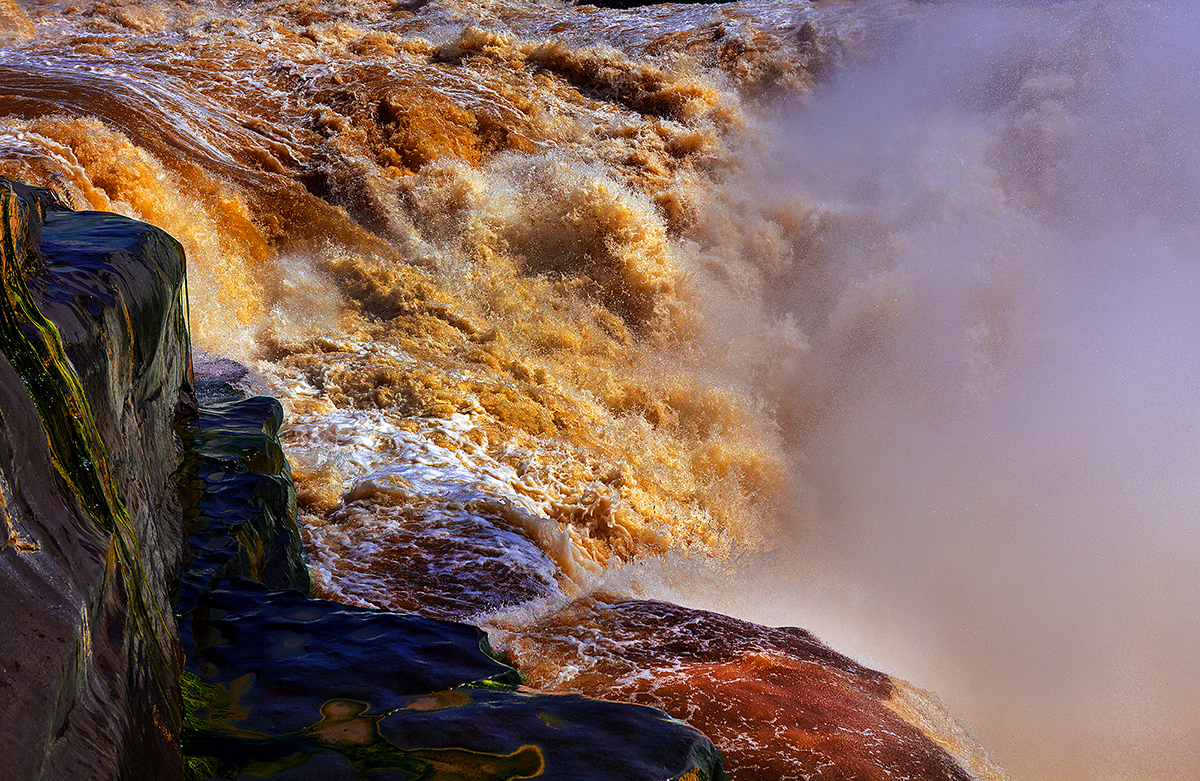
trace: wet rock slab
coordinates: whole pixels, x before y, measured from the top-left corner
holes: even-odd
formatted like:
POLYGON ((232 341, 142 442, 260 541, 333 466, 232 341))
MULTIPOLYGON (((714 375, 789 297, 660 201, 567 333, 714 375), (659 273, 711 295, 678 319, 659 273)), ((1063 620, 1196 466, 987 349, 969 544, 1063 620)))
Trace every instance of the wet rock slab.
POLYGON ((245 580, 226 580, 204 594, 191 615, 195 651, 188 665, 200 678, 206 704, 197 710, 185 737, 185 754, 207 762, 212 777, 514 779, 712 779, 723 778, 716 749, 699 733, 653 709, 568 695, 549 695, 518 689, 519 673, 492 656, 486 634, 473 626, 335 604, 292 591, 274 592, 245 580))
POLYGON ((628 600, 603 595, 579 600, 518 633, 510 642, 511 652, 536 685, 553 685, 591 695, 652 705, 680 717, 709 736, 724 751, 729 777, 735 781, 800 778, 812 781, 966 781, 1004 777, 945 716, 908 695, 911 688, 833 651, 804 629, 761 626, 719 614, 656 601, 628 600))
POLYGON ((246 696, 255 690, 271 693, 238 722, 242 728, 274 733, 295 731, 310 724, 309 705, 338 697, 363 700, 424 694, 468 684, 519 686, 519 673, 492 657, 486 634, 473 626, 348 606, 308 597, 297 591, 272 591, 251 581, 234 579, 220 581, 204 595, 192 613, 192 634, 196 647, 190 663, 205 683, 239 684, 246 696))
POLYGON ((189 454, 179 486, 184 505, 183 517, 188 534, 190 560, 180 584, 176 612, 187 613, 216 577, 243 576, 275 588, 291 588, 308 591, 311 587, 296 520, 296 495, 289 466, 277 437, 283 422, 283 408, 275 398, 260 396, 244 397, 223 383, 216 384, 197 380, 198 414, 189 429, 189 454))
POLYGON ((320 779, 607 779, 614 781, 714 781, 725 778, 718 752, 702 734, 654 708, 522 690, 519 672, 493 655, 486 634, 474 626, 412 615, 341 605, 281 586, 308 587, 295 524, 295 495, 277 438, 283 415, 276 400, 260 397, 241 398, 230 386, 198 379, 200 402, 186 474, 182 476, 191 561, 181 585, 177 609, 190 677, 185 681, 192 707, 182 735, 189 779, 261 778, 320 779))

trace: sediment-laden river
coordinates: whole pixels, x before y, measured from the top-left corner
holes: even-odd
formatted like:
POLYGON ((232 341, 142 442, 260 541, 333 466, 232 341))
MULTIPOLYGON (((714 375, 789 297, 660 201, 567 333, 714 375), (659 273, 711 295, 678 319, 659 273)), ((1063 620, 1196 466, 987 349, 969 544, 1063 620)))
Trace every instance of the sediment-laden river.
POLYGON ((224 2, 0 2, 0 174, 53 188, 76 207, 122 212, 165 228, 186 246, 196 369, 282 399, 309 555, 322 597, 480 624, 539 687, 657 705, 703 729, 724 751, 733 779, 951 777, 947 755, 981 777, 1000 777, 976 738, 1018 779, 1194 779, 1200 771, 1200 688, 1188 672, 1199 660, 1197 296, 1200 292, 1200 93, 1194 75, 1196 15, 1186 2, 744 2, 609 9, 544 0, 296 0, 224 2), (859 735, 891 730, 889 749, 860 754, 875 770, 819 776, 822 757, 851 751, 829 723, 859 735), (972 728, 962 732, 923 693, 838 657, 786 625, 803 626, 859 660, 939 693, 972 728), (795 710, 792 698, 821 688, 845 698, 827 711, 795 710), (886 699, 896 722, 862 717, 853 702, 886 699))

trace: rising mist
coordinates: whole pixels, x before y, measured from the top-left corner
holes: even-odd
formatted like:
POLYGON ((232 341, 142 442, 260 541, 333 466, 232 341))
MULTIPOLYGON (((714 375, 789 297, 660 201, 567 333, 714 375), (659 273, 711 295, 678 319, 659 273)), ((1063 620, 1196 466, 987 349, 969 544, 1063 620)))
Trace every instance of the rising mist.
POLYGON ((770 171, 774 187, 799 193, 816 206, 824 225, 822 286, 789 290, 791 312, 811 339, 807 375, 779 405, 786 426, 793 405, 791 437, 815 509, 794 523, 791 559, 803 561, 770 605, 747 610, 756 621, 805 625, 831 642, 938 693, 971 723, 1015 779, 1191 779, 1200 775, 1200 687, 1192 673, 1200 659, 1200 523, 1200 387, 1200 261, 1200 127, 1194 66, 1198 25, 1190 4, 1086 3, 929 5, 903 29, 869 30, 887 53, 853 65, 786 125, 786 161, 770 171))
MULTIPOLYGON (((1200 778, 1196 547, 1197 301, 1198 151, 1195 13, 1187 3, 769 2, 664 5, 627 14, 556 4, 431 2, 417 16, 375 1, 323 3, 324 23, 304 4, 162 5, 148 1, 82 10, 49 2, 33 6, 4 65, 3 173, 62 187, 76 204, 126 213, 167 228, 187 246, 196 341, 256 365, 289 407, 289 446, 308 520, 310 550, 328 551, 329 596, 365 600, 344 584, 370 580, 372 604, 387 607, 414 570, 368 559, 400 536, 383 489, 379 513, 335 517, 353 479, 402 465, 448 474, 404 450, 416 426, 472 465, 455 489, 533 506, 534 516, 572 527, 578 552, 612 586, 728 611, 765 624, 807 626, 835 647, 940 694, 1019 780, 1200 778), (726 554, 744 589, 720 577, 707 596, 700 559, 656 558, 672 545, 726 554), (781 484, 788 513, 772 524, 781 484), (765 567, 755 546, 777 544, 765 567), (474 440, 456 421, 469 412, 474 440)), ((518 571, 502 552, 471 572, 518 571)), ((441 512, 442 494, 426 485, 418 501, 441 512)))

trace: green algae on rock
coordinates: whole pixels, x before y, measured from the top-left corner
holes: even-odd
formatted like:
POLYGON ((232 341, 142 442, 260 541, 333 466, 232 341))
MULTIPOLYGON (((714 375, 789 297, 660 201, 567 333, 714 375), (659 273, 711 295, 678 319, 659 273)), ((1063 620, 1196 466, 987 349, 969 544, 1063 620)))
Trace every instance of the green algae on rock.
POLYGON ((49 192, 0 179, 3 290, 0 294, 0 471, 6 539, 0 550, 0 585, 9 596, 0 604, 0 620, 7 628, 0 650, 5 695, 0 706, 0 746, 12 778, 172 778, 178 776, 178 658, 168 596, 183 556, 173 473, 179 457, 174 421, 190 380, 183 255, 178 243, 156 228, 118 215, 70 211, 49 192))

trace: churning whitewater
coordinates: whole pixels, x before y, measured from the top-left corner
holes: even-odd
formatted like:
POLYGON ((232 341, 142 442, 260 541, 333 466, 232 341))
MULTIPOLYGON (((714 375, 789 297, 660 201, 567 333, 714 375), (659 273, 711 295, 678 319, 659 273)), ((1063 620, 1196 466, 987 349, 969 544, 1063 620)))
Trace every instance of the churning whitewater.
POLYGON ((1188 78, 1197 19, 1184 2, 743 2, 605 9, 550 0, 298 0, 219 2, 0 3, 0 174, 54 189, 77 208, 115 211, 162 226, 186 246, 196 371, 282 400, 306 543, 321 597, 477 624, 541 687, 656 705, 704 730, 724 752, 732 779, 1006 777, 976 740, 1019 779, 1192 779, 1200 769, 1200 689, 1183 671, 1197 663, 1197 413, 1195 329, 1200 235, 1200 90, 1188 78), (973 729, 958 727, 929 694, 844 658, 787 624, 805 626, 851 655, 941 693, 973 729), (841 698, 827 710, 794 707, 799 692, 841 698), (853 754, 863 765, 823 771, 824 758, 853 754))

